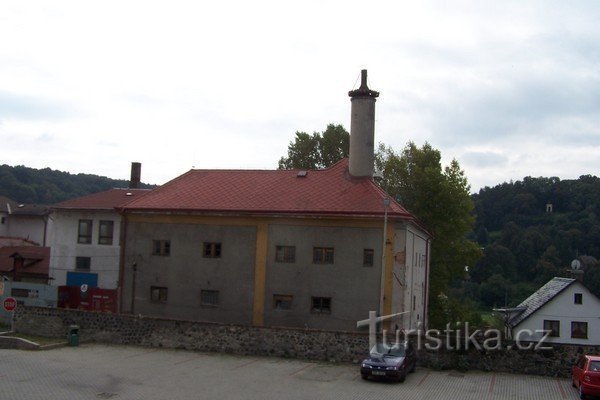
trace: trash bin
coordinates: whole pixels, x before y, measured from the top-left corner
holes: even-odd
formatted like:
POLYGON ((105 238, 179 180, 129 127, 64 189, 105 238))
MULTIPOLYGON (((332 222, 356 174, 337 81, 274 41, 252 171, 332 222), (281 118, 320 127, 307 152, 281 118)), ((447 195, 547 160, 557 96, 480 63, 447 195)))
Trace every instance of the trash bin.
POLYGON ((79 344, 79 326, 77 325, 70 325, 68 329, 68 333, 67 337, 68 343, 71 346, 78 346, 79 344))

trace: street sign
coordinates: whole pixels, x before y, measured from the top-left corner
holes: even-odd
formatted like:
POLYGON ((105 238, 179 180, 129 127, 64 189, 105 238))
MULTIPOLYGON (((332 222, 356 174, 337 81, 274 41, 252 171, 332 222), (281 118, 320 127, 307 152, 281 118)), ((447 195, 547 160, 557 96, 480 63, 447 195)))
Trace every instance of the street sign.
POLYGON ((6 311, 12 311, 16 308, 17 304, 17 302, 15 298, 11 297, 6 297, 3 302, 3 306, 6 311))
POLYGON ((83 293, 87 292, 88 288, 88 285, 84 283, 84 284, 81 285, 80 289, 82 293, 83 293))

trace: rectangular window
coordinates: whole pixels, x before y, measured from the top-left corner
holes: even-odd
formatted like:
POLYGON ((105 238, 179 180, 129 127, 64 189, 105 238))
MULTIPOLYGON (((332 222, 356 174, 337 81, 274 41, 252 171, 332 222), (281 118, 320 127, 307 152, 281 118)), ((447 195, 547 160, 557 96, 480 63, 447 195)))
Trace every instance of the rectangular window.
POLYGON ((364 249, 363 252, 363 266, 367 266, 369 267, 374 265, 374 250, 372 249, 364 249))
POLYGON ((91 261, 91 257, 76 257, 76 264, 75 266, 76 270, 90 271, 91 261))
POLYGON ((92 240, 92 220, 87 219, 79 220, 78 227, 78 238, 77 243, 84 244, 91 244, 92 240))
POLYGON ((588 338, 587 327, 588 329, 587 322, 582 322, 572 321, 571 324, 571 338, 587 339, 588 338))
POLYGON ((581 293, 575 293, 574 296, 574 304, 583 304, 583 294, 581 293))
POLYGON ((330 314, 331 312, 331 298, 325 297, 312 297, 311 300, 311 312, 316 313, 323 313, 330 314))
POLYGON ((149 299, 153 302, 160 303, 165 303, 167 302, 168 294, 168 289, 167 287, 163 287, 151 286, 150 291, 151 289, 151 299, 149 299))
POLYGON ((30 295, 30 291, 29 289, 19 288, 11 288, 11 296, 16 297, 27 298, 31 297, 30 295))
POLYGON ((295 246, 276 246, 276 253, 275 260, 276 262, 285 263, 294 263, 295 261, 295 246))
POLYGON ((203 245, 203 257, 208 258, 220 258, 221 256, 221 243, 208 242, 204 242, 203 245))
POLYGON ((114 221, 105 221, 101 220, 99 223, 99 231, 98 244, 105 245, 113 245, 113 235, 114 221))
POLYGON ((318 264, 334 264, 334 248, 314 247, 313 250, 313 263, 318 264))
POLYGON ((201 305, 208 306, 217 306, 219 303, 219 291, 215 290, 201 290, 201 305))
POLYGON ((169 256, 170 254, 170 241, 168 240, 153 240, 152 243, 152 255, 169 256))
POLYGON ((543 323, 543 327, 544 331, 550 331, 549 336, 552 337, 560 337, 560 321, 556 320, 544 320, 543 323))
POLYGON ((291 310, 292 306, 292 304, 293 296, 289 295, 274 295, 273 298, 273 308, 279 310, 291 310))

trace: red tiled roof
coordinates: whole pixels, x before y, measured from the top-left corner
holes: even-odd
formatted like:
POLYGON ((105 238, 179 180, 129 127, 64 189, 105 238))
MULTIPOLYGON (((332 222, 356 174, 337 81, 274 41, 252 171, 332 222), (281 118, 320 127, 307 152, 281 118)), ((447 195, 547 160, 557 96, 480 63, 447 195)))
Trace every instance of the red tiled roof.
POLYGON ((101 192, 77 198, 64 201, 56 204, 51 207, 54 209, 75 209, 98 210, 111 210, 117 207, 120 207, 150 191, 149 189, 114 188, 101 192))
MULTIPOLYGON (((122 208, 126 211, 169 211, 192 212, 228 212, 309 215, 337 215, 382 216, 384 212, 383 201, 388 195, 369 178, 352 178, 348 172, 348 160, 344 159, 327 169, 307 171, 306 177, 298 177, 300 170, 191 170, 140 198, 135 199, 122 208)), ((414 218, 402 206, 392 200, 387 213, 391 217, 414 218)))
POLYGON ((37 274, 47 276, 49 271, 50 247, 29 246, 10 246, 0 248, 0 272, 8 273, 12 271, 14 266, 14 258, 12 256, 17 253, 24 258, 24 264, 25 266, 21 272, 25 274, 37 274))

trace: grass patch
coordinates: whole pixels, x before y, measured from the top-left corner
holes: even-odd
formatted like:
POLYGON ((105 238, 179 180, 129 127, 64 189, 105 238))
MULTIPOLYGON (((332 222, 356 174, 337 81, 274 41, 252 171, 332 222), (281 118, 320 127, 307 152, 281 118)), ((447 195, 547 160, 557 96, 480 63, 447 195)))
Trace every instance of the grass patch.
POLYGON ((24 334, 18 333, 10 333, 2 336, 16 337, 24 339, 38 344, 42 346, 52 344, 64 343, 67 339, 51 338, 24 334))

